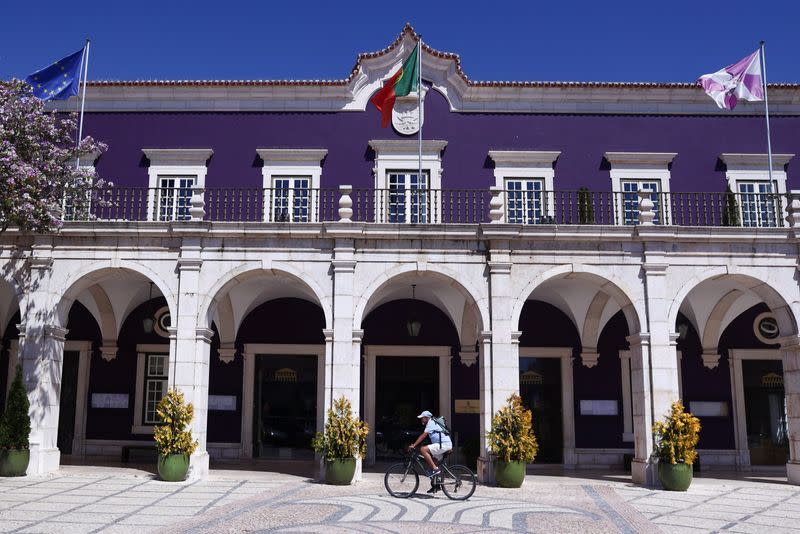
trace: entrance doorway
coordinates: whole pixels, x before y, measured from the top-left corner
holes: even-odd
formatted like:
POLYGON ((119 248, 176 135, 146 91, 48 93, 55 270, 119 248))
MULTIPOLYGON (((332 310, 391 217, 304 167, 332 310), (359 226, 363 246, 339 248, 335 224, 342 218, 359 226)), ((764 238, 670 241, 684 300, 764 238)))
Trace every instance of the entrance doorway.
POLYGON ((786 400, 783 381, 783 368, 781 360, 754 360, 744 359, 742 363, 742 369, 747 439, 751 465, 785 465, 789 457, 789 445, 787 427, 786 400))
POLYGON ((292 355, 294 356, 270 355, 256 356, 254 379, 255 377, 253 413, 253 456, 263 458, 300 459, 313 459, 314 455, 311 445, 311 441, 317 428, 317 392, 318 356, 292 355))
POLYGON ((436 414, 440 413, 438 383, 439 385, 439 363, 436 357, 377 356, 376 361, 375 435, 376 460, 386 460, 402 458, 404 449, 418 437, 422 429, 417 415, 423 410, 429 410, 436 414))
POLYGON ((69 455, 73 454, 73 442, 75 435, 76 401, 77 403, 80 351, 64 351, 63 358, 58 427, 57 444, 60 454, 69 455))
POLYGON ((535 463, 564 463, 564 448, 561 362, 559 358, 520 357, 520 393, 524 405, 533 411, 533 426, 539 447, 535 463))

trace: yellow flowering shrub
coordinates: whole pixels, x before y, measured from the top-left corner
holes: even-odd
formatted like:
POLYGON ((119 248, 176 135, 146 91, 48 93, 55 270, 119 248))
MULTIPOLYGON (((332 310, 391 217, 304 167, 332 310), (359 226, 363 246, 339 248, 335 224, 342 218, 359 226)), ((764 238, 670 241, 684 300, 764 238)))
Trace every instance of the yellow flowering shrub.
POLYGON ((488 435, 491 451, 498 459, 505 462, 520 461, 527 463, 533 462, 538 451, 538 444, 532 426, 532 412, 524 407, 521 397, 517 394, 513 394, 507 401, 506 405, 499 410, 493 417, 491 430, 488 435))
POLYGON ((197 449, 198 441, 192 441, 192 432, 185 430, 193 418, 193 405, 185 402, 184 396, 178 389, 172 388, 162 398, 155 409, 160 422, 154 427, 154 437, 159 455, 166 456, 172 454, 183 454, 190 455, 197 449))
POLYGON ((672 403, 671 410, 664 422, 657 422, 652 426, 655 440, 655 452, 661 462, 668 462, 672 464, 683 463, 690 465, 694 463, 697 457, 696 446, 699 439, 699 433, 701 428, 699 419, 690 413, 685 411, 682 401, 678 400, 672 403))
POLYGON ((323 432, 317 432, 312 441, 312 446, 315 452, 322 454, 327 460, 344 459, 357 457, 361 459, 365 458, 367 445, 366 440, 369 430, 367 423, 356 418, 353 413, 350 401, 343 396, 333 402, 333 406, 327 411, 327 421, 323 432))

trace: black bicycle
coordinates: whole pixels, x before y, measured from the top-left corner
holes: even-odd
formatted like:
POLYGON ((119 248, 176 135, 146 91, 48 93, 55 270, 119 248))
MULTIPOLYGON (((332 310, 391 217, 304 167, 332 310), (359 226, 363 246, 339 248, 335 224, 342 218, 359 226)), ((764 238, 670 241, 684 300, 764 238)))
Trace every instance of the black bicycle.
MULTIPOLYGON (((413 448, 408 453, 404 462, 392 465, 387 469, 384 479, 384 483, 387 490, 393 497, 402 498, 409 498, 415 494, 419 486, 420 474, 427 479, 426 465, 422 456, 417 448, 413 448)), ((456 500, 465 500, 472 496, 476 488, 476 476, 469 468, 463 465, 446 465, 450 453, 446 452, 438 466, 442 473, 431 480, 432 484, 438 485, 449 499, 456 500)))

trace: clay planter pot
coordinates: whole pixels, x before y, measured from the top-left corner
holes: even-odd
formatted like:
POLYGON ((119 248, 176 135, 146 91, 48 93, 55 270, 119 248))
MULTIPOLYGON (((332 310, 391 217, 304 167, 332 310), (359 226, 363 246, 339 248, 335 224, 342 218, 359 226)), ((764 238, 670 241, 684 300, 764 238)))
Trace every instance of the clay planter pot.
POLYGON ((29 449, 0 449, 0 476, 8 477, 15 476, 25 476, 29 463, 30 453, 29 449))
POLYGON ((658 466, 659 478, 664 489, 672 491, 686 491, 689 487, 692 481, 693 475, 693 470, 692 465, 681 463, 673 464, 666 462, 659 462, 658 466))
POLYGON ((182 481, 186 479, 189 467, 189 456, 185 454, 171 454, 169 455, 159 455, 158 464, 158 473, 161 480, 171 482, 182 481))
POLYGON ((499 460, 495 460, 494 466, 495 470, 495 476, 498 486, 506 488, 520 488, 525 478, 526 470, 526 463, 521 461, 516 461, 506 462, 499 460))
POLYGON ((347 458, 343 459, 325 460, 325 479, 327 484, 334 485, 349 485, 352 481, 355 473, 356 465, 356 458, 347 458))

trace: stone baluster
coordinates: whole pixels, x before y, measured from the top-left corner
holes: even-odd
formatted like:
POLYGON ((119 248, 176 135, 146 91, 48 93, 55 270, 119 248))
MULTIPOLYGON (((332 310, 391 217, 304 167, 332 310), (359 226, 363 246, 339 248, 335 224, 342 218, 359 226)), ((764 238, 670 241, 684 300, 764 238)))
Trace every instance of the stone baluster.
POLYGON ((353 211, 352 207, 353 203, 352 199, 350 195, 353 189, 351 185, 341 185, 339 188, 340 193, 338 213, 340 218, 338 222, 352 222, 353 211))
POLYGON ((189 212, 191 221, 202 221, 206 215, 205 207, 204 188, 200 186, 194 186, 192 189, 192 195, 190 199, 190 207, 189 212))
POLYGON ((644 226, 654 225, 655 212, 653 211, 654 203, 651 198, 652 192, 640 189, 638 192, 638 200, 639 224, 644 226))
POLYGON ((788 199, 786 210, 786 220, 790 228, 796 229, 800 228, 800 190, 793 190, 787 195, 788 199))
POLYGON ((489 213, 490 223, 498 223, 502 222, 504 209, 503 194, 503 187, 490 186, 491 198, 489 205, 490 209, 489 213))

